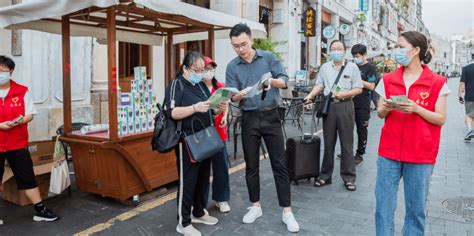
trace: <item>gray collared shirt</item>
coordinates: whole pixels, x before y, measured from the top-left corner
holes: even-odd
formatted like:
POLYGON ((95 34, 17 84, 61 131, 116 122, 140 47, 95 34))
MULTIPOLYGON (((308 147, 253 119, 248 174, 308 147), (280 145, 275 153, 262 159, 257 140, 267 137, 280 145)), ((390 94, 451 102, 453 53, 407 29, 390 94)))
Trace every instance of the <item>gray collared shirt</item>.
MULTIPOLYGON (((348 61, 337 85, 341 88, 341 92, 349 91, 355 88, 363 88, 363 85, 359 69, 356 64, 348 61)), ((339 72, 336 68, 333 61, 330 61, 323 64, 320 69, 317 78, 316 84, 324 88, 324 95, 328 95, 330 92, 339 72)))
MULTIPOLYGON (((262 51, 257 49, 256 54, 250 64, 238 56, 231 61, 227 66, 226 71, 226 86, 236 88, 239 90, 252 86, 258 82, 263 74, 271 72, 273 78, 283 79, 287 84, 288 80, 288 76, 280 61, 271 53, 267 51, 262 51)), ((260 95, 249 98, 244 98, 240 103, 241 108, 246 111, 254 110, 265 111, 277 108, 281 104, 280 92, 278 88, 273 87, 268 91, 264 100, 262 100, 260 95)))

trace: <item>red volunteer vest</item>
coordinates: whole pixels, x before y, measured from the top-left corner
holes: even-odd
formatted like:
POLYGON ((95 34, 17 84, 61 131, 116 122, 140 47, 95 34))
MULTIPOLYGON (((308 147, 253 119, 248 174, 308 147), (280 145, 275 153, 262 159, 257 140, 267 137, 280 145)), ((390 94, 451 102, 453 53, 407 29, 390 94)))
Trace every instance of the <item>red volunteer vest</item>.
MULTIPOLYGON (((25 116, 25 110, 24 97, 29 88, 18 84, 11 80, 10 81, 10 89, 6 97, 0 101, 0 123, 2 122, 14 120, 16 118, 21 115, 25 116)), ((28 146, 28 130, 27 123, 23 125, 19 125, 11 129, 6 131, 0 129, 0 152, 3 152, 25 148, 28 146)))
MULTIPOLYGON (((220 114, 214 118, 214 125, 221 139, 221 140, 225 142, 227 139, 227 128, 225 127, 222 128, 220 123, 221 123, 223 116, 224 113, 222 113, 220 114)), ((217 82, 218 88, 222 88, 226 86, 225 85, 217 82)), ((212 94, 216 91, 213 87, 211 90, 211 94, 212 94)))
MULTIPOLYGON (((397 161, 422 164, 435 164, 439 148, 441 126, 431 124, 415 113, 408 114, 397 111, 391 111, 385 119, 384 125, 382 129, 378 153, 379 156, 397 161)), ((410 86, 407 97, 415 102, 422 107, 430 111, 434 111, 439 94, 443 86, 446 82, 446 78, 432 73, 428 67, 423 65, 423 71, 420 77, 414 84, 410 86)), ((384 76, 383 80, 385 88, 386 98, 390 98, 391 95, 406 95, 406 89, 403 77, 403 66, 397 70, 384 76)))

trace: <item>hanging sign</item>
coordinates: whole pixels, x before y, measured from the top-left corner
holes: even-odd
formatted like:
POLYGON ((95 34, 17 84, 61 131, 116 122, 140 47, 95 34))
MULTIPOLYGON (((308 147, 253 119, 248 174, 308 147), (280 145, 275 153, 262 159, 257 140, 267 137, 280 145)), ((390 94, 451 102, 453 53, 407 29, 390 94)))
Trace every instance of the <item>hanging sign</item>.
POLYGON ((315 37, 316 35, 316 12, 314 8, 310 7, 305 11, 304 17, 305 21, 305 28, 304 33, 305 37, 315 37))

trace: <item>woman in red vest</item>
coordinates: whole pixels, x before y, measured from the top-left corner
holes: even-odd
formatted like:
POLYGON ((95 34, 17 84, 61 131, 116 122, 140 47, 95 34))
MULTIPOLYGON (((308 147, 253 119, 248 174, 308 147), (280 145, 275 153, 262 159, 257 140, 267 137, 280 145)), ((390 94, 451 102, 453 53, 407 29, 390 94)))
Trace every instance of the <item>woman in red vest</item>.
MULTIPOLYGON (((229 169, 229 163, 227 150, 225 147, 222 152, 211 159, 213 177, 212 186, 212 199, 216 202, 216 206, 221 212, 225 213, 230 212, 230 207, 228 203, 230 199, 229 169)), ((219 83, 215 77, 215 71, 218 65, 209 57, 205 56, 204 59, 206 72, 204 75, 203 80, 212 95, 217 89, 225 87, 225 84, 219 83)), ((228 108, 226 111, 214 117, 214 124, 216 129, 220 136, 222 141, 226 144, 227 136, 227 118, 228 108)), ((206 197, 204 205, 207 205, 207 199, 206 197)))
POLYGON ((397 193, 400 180, 403 176, 406 214, 403 229, 403 235, 423 235, 425 226, 425 209, 430 179, 439 149, 441 126, 446 122, 446 99, 450 91, 446 84, 446 78, 432 72, 425 64, 429 63, 432 57, 432 49, 428 39, 421 33, 414 31, 403 32, 398 39, 397 46, 395 50, 395 61, 402 65, 398 70, 385 75, 376 88, 376 92, 383 98, 379 100, 378 117, 385 119, 385 123, 382 129, 377 162, 377 176, 375 193, 376 197, 376 229, 377 235, 394 235, 394 215, 397 203, 397 193), (397 99, 393 96, 406 96, 409 100, 391 105, 397 99))
MULTIPOLYGON (((25 190, 25 194, 33 204, 35 212, 33 218, 34 221, 56 221, 59 217, 46 208, 42 201, 33 170, 33 166, 30 154, 28 148, 28 124, 37 113, 27 87, 21 85, 11 80, 11 76, 15 68, 15 63, 9 58, 4 56, 0 56, 0 97, 1 101, 0 108, 0 181, 4 173, 4 166, 5 160, 7 160, 15 178, 18 190, 25 190)), ((0 219, 0 224, 4 223, 0 219)))

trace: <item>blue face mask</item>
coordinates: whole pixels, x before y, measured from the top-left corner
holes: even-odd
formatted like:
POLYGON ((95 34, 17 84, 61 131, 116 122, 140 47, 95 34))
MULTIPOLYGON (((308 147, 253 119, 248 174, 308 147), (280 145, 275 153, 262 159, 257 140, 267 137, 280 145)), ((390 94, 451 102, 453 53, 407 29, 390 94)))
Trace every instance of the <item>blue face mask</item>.
POLYGON ((409 57, 407 53, 408 53, 408 49, 404 48, 396 48, 395 51, 395 61, 400 64, 404 66, 406 66, 411 62, 412 58, 409 57))
POLYGON ((363 63, 363 60, 359 58, 355 57, 354 59, 354 63, 358 65, 359 65, 363 63))
POLYGON ((202 81, 203 78, 203 74, 201 73, 192 73, 189 78, 190 82, 193 82, 191 83, 196 84, 202 81))
POLYGON ((10 80, 10 72, 0 72, 0 85, 3 85, 9 82, 10 80))
POLYGON ((331 51, 329 55, 330 55, 330 59, 334 61, 342 61, 344 57, 344 55, 342 51, 331 51))

